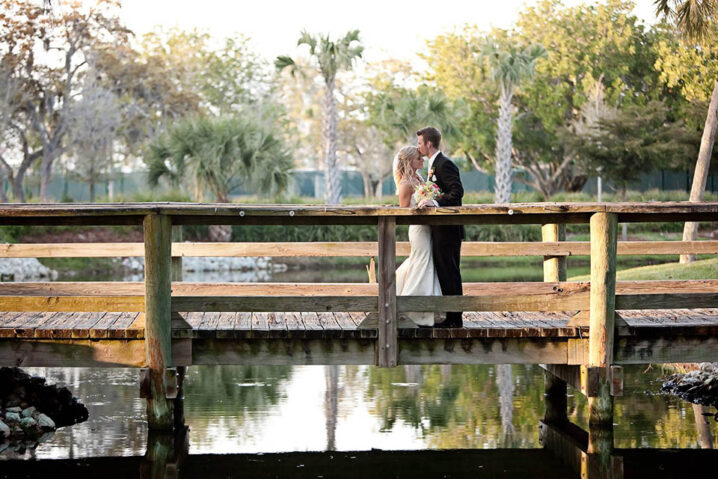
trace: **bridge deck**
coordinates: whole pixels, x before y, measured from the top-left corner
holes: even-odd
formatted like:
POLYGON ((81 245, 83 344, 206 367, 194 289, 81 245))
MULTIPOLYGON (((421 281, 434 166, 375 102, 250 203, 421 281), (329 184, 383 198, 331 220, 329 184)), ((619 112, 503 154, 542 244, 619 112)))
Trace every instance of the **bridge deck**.
MULTIPOLYGON (((173 321, 172 334, 173 338, 228 339, 232 338, 245 339, 257 338, 266 339, 368 339, 377 337, 376 329, 359 329, 358 325, 366 317, 366 313, 302 313, 280 312, 273 313, 245 312, 195 312, 178 314, 173 321)), ((0 312, 0 339, 144 339, 144 313, 115 312, 0 312)), ((587 337, 588 327, 567 325, 575 312, 464 312, 464 327, 453 329, 429 328, 399 329, 398 336, 403 339, 418 338, 566 338, 587 337)), ((718 335, 718 309, 673 309, 669 310, 626 310, 618 312, 626 323, 616 329, 619 336, 650 336, 673 335, 705 336, 718 335)))

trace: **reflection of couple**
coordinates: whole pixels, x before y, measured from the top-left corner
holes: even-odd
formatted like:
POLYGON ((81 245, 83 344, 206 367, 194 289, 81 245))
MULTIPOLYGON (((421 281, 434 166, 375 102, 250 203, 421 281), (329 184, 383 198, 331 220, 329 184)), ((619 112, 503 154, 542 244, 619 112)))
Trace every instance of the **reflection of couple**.
MULTIPOLYGON (((397 295, 428 296, 451 295, 462 295, 462 283, 460 271, 460 254, 461 242, 464 237, 464 227, 459 225, 440 226, 410 225, 409 234, 411 249, 410 255, 396 271, 397 295)), ((438 149, 441 142, 441 133, 436 128, 427 127, 417 131, 418 147, 406 146, 399 151, 394 161, 394 177, 401 207, 422 208, 444 206, 462 206, 463 188, 457 166, 438 149), (424 157, 429 159, 427 179, 436 184, 440 190, 439 196, 434 200, 416 199, 415 189, 425 183, 419 173, 424 163, 424 157)), ((452 327, 462 327, 462 312, 447 312, 445 321, 435 324, 434 313, 422 313, 416 312, 407 314, 408 318, 421 326, 452 327)))

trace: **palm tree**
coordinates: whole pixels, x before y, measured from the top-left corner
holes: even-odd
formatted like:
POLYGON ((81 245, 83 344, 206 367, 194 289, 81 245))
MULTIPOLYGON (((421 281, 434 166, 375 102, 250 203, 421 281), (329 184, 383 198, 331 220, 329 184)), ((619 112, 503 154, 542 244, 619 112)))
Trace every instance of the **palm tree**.
MULTIPOLYGON (((234 188, 241 187, 264 196, 272 195, 286 188, 292 166, 291 157, 280 138, 268 127, 250 117, 199 117, 184 119, 173 125, 150 146, 147 158, 150 185, 156 185, 161 177, 167 177, 175 186, 187 178, 194 183, 196 200, 201 201, 206 190, 213 193, 217 202, 229 202, 229 194, 234 188)), ((232 229, 221 226, 210 228, 211 240, 229 241, 232 229)))
MULTIPOLYGON (((707 38, 712 25, 718 18, 718 0, 654 0, 658 15, 674 20, 680 33, 689 40, 701 42, 707 38)), ((689 198, 690 202, 699 202, 703 200, 716 132, 718 125, 718 80, 716 78, 706 118, 689 198)), ((684 226, 683 241, 695 241, 697 238, 698 222, 686 222, 684 226)), ((681 255, 679 263, 689 263, 695 260, 695 255, 681 255)))
MULTIPOLYGON (((355 60, 362 57, 363 47, 359 44, 359 30, 353 30, 337 41, 330 40, 329 35, 314 36, 303 30, 297 44, 309 46, 310 55, 315 59, 315 68, 322 77, 324 82, 323 126, 325 178, 325 203, 330 204, 339 204, 341 200, 341 185, 336 153, 337 147, 337 106, 334 92, 336 88, 336 76, 339 71, 351 69, 355 60)), ((287 56, 278 56, 274 62, 278 70, 289 68, 293 76, 298 70, 297 65, 293 59, 287 56)))
POLYGON ((500 87, 500 99, 499 114, 497 122, 497 135, 495 153, 495 183, 494 202, 499 203, 510 203, 512 173, 511 168, 512 130, 512 100, 516 87, 525 79, 533 75, 536 60, 546 55, 545 49, 539 45, 531 45, 519 50, 512 45, 502 48, 491 42, 487 42, 484 46, 481 56, 488 59, 491 70, 491 76, 493 80, 498 82, 500 87))

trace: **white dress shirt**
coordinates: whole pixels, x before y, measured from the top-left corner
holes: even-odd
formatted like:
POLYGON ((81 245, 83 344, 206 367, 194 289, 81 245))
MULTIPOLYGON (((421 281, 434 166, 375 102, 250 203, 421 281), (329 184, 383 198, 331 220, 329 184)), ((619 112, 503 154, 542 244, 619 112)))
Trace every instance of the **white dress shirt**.
MULTIPOLYGON (((427 172, 431 170, 433 166, 433 163, 435 159, 441 151, 439 150, 437 150, 437 152, 429 158, 428 167, 428 168, 427 172)), ((431 179, 429 178, 428 178, 426 179, 431 179)))
MULTIPOLYGON (((431 171, 433 167, 433 163, 436 158, 441 151, 437 150, 431 157, 429 160, 427 173, 427 181, 431 180, 432 181, 431 177, 428 172, 430 172, 431 171)), ((436 200, 432 200, 433 205, 437 207, 439 206, 437 201, 436 200)))

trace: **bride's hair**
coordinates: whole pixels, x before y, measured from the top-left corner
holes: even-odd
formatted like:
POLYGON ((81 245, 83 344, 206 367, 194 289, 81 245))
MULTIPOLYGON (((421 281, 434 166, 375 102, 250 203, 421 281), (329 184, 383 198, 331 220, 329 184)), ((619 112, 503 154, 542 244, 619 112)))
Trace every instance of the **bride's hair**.
POLYGON ((402 180, 406 179, 413 184, 415 178, 413 178, 414 174, 410 165, 411 161, 419 154, 418 148, 413 146, 405 146, 400 149, 394 159, 393 172, 394 179, 397 189, 402 180))

